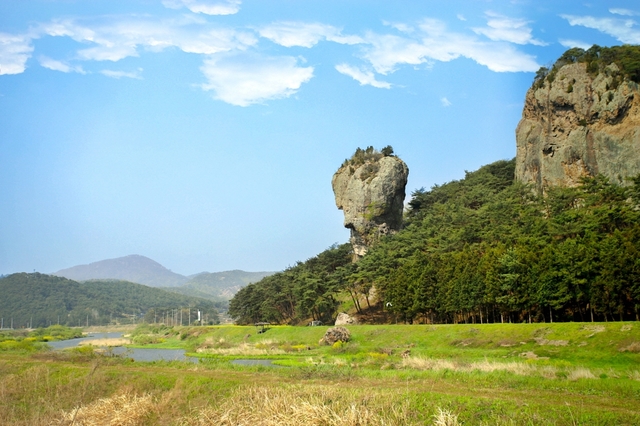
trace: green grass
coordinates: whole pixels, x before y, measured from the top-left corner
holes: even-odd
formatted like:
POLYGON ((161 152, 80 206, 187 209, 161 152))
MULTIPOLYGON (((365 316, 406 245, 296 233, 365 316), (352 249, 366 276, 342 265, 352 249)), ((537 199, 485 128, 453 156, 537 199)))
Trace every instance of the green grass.
POLYGON ((640 368, 640 354, 637 347, 640 342, 640 323, 623 323, 484 324, 450 325, 367 325, 347 326, 352 335, 352 340, 340 348, 334 348, 317 344, 328 327, 306 327, 274 326, 262 334, 258 334, 255 327, 241 326, 184 327, 177 330, 162 343, 145 345, 139 347, 182 348, 200 356, 214 356, 260 358, 268 357, 289 359, 296 358, 320 357, 326 360, 333 359, 353 360, 386 356, 389 361, 399 361, 403 352, 408 352, 413 357, 423 357, 452 360, 465 363, 487 360, 508 362, 519 361, 562 368, 571 367, 623 370, 631 368, 640 368), (246 349, 264 349, 264 354, 252 354, 246 349))
POLYGON ((640 353, 622 350, 640 341, 640 323, 564 324, 403 325, 347 326, 353 336, 350 342, 334 347, 317 345, 328 327, 274 327, 259 335, 254 327, 227 326, 168 328, 140 327, 133 336, 147 335, 149 342, 162 335, 165 341, 143 347, 182 347, 202 357, 200 363, 163 362, 143 363, 99 356, 90 349, 64 352, 0 352, 0 424, 35 425, 54 423, 80 405, 88 410, 83 416, 108 415, 113 408, 105 409, 100 401, 117 397, 141 404, 130 424, 229 424, 222 420, 232 418, 238 423, 274 425, 285 416, 290 420, 304 415, 309 424, 325 424, 319 414, 328 410, 343 420, 341 424, 350 424, 349 416, 355 413, 370 424, 406 425, 433 424, 441 410, 449 410, 464 425, 640 425, 640 353), (285 368, 237 366, 229 362, 236 358, 269 358, 285 368), (217 419, 211 423, 201 423, 202 418, 217 419), (539 358, 523 357, 523 353, 531 353, 539 358))

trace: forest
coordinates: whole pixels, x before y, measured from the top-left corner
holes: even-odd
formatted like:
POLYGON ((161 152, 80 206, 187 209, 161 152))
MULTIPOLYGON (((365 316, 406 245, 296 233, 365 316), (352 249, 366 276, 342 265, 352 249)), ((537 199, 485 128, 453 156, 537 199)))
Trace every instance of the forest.
POLYGON ((197 318, 197 310, 201 310, 201 315, 207 323, 218 323, 218 314, 214 301, 180 295, 163 290, 125 281, 109 280, 93 280, 80 283, 66 278, 37 273, 16 273, 0 279, 0 314, 4 328, 35 328, 58 324, 68 326, 77 326, 134 323, 143 321, 169 323, 173 325, 193 323, 197 318))
POLYGON ((551 188, 544 196, 538 195, 528 186, 514 181, 515 160, 502 160, 466 173, 463 179, 412 192, 401 232, 383 239, 358 262, 351 263, 350 244, 335 245, 316 256, 240 290, 230 302, 229 314, 240 323, 263 322, 298 324, 311 320, 332 321, 340 310, 354 310, 360 313, 381 309, 396 322, 415 323, 555 322, 562 321, 616 321, 640 319, 640 177, 631 178, 625 186, 612 185, 604 176, 584 178, 578 188, 551 188))

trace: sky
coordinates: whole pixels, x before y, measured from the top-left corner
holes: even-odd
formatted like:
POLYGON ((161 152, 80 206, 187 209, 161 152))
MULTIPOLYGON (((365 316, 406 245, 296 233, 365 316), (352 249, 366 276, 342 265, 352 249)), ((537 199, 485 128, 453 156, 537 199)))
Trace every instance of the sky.
POLYGON ((406 201, 413 191, 458 179, 485 164, 515 157, 515 129, 521 117, 525 94, 540 66, 550 66, 567 48, 640 43, 640 6, 637 1, 457 0, 447 1, 309 0, 0 0, 0 274, 37 271, 47 274, 68 267, 133 254, 144 255, 183 275, 231 270, 279 271, 350 238, 331 191, 331 175, 358 148, 391 146, 410 169, 406 201))

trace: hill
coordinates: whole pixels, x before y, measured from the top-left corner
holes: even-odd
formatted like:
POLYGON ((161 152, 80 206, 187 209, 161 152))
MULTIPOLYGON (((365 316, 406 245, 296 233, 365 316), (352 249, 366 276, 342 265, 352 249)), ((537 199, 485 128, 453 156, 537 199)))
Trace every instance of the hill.
POLYGON ((530 187, 514 180, 515 160, 496 162, 467 173, 464 179, 416 191, 412 195, 403 230, 384 238, 356 263, 351 262, 348 245, 334 246, 317 256, 240 290, 230 302, 229 314, 241 323, 262 321, 297 324, 313 319, 331 323, 339 311, 349 311, 360 316, 362 321, 371 321, 373 308, 384 310, 393 322, 450 323, 594 321, 640 320, 640 209, 640 176, 631 179, 626 186, 616 185, 603 176, 584 177, 576 188, 552 187, 545 196, 538 196, 530 187))
POLYGON ((273 274, 273 272, 247 272, 239 270, 228 271, 212 273, 205 272, 190 276, 188 281, 180 287, 180 291, 188 295, 187 291, 192 291, 222 299, 227 300, 231 299, 240 289, 249 284, 257 282, 264 278, 273 274))
POLYGON ((173 272, 153 260, 141 255, 130 255, 122 257, 95 262, 85 265, 80 265, 58 271, 52 274, 77 281, 82 281, 96 279, 115 279, 128 281, 155 287, 171 287, 180 286, 189 280, 187 277, 173 272))
POLYGON ((240 288, 273 274, 273 272, 249 272, 238 270, 211 273, 204 272, 188 276, 175 273, 153 260, 141 255, 130 255, 123 257, 104 260, 85 265, 80 265, 58 271, 51 275, 63 277, 77 281, 100 280, 122 280, 141 284, 152 287, 160 287, 172 292, 188 296, 209 299, 217 302, 229 300, 240 288))
POLYGON ((13 321, 14 328, 32 327, 42 327, 57 323, 70 326, 101 325, 112 323, 132 323, 140 321, 144 318, 149 322, 162 321, 175 322, 179 316, 185 325, 197 318, 197 309, 203 312, 211 322, 217 322, 217 312, 212 301, 173 293, 163 290, 125 281, 112 280, 106 281, 97 280, 80 283, 66 278, 36 273, 16 273, 0 279, 0 314, 7 326, 13 321))

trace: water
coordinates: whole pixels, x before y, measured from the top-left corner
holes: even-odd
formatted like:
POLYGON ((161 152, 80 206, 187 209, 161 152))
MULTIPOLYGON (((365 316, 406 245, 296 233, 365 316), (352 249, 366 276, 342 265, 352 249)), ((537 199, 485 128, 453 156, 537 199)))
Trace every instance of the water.
POLYGON ((47 342, 48 345, 54 349, 58 350, 68 348, 74 347, 78 346, 81 342, 89 340, 100 339, 122 338, 123 334, 122 332, 110 332, 108 333, 97 333, 91 334, 85 337, 66 340, 58 341, 47 342))
POLYGON ((113 347, 110 352, 116 355, 123 355, 136 361, 142 361, 147 362, 164 360, 165 361, 186 361, 196 363, 200 362, 198 358, 190 357, 186 356, 184 349, 173 349, 137 348, 113 347))
MULTIPOLYGON (((130 348, 122 347, 113 347, 109 348, 102 348, 115 355, 120 355, 134 360, 147 362, 164 360, 167 361, 186 361, 198 363, 198 358, 185 356, 185 350, 181 349, 130 348)), ((89 340, 100 339, 122 338, 123 332, 110 332, 108 333, 97 333, 91 334, 85 337, 60 341, 48 342, 46 343, 55 350, 60 350, 77 346, 82 342, 89 340)))
POLYGON ((231 361, 232 364, 240 365, 245 366, 256 366, 277 367, 283 367, 272 363, 274 362, 272 361, 274 360, 256 359, 236 359, 231 361))

